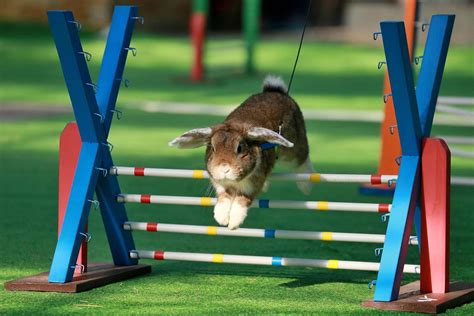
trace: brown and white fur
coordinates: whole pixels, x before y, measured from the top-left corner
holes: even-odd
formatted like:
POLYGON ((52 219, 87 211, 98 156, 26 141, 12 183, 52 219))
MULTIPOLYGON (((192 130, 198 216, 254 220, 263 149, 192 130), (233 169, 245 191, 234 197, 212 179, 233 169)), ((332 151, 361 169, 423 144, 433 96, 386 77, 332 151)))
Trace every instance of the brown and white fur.
MULTIPOLYGON (((254 199, 262 190, 277 158, 294 166, 299 172, 313 172, 312 165, 309 158, 309 149, 303 116, 296 102, 288 96, 286 87, 283 81, 277 77, 269 76, 265 79, 262 92, 251 96, 232 112, 228 116, 223 123, 215 126, 190 130, 170 142, 169 145, 181 148, 194 148, 207 145, 205 158, 211 182, 217 192, 217 203, 214 208, 214 217, 219 224, 234 229, 238 228, 246 218, 248 209, 254 199), (261 144, 267 142, 278 145, 277 149, 261 149, 261 144)), ((297 185, 305 193, 309 193, 311 187, 309 183, 302 182, 297 185)))

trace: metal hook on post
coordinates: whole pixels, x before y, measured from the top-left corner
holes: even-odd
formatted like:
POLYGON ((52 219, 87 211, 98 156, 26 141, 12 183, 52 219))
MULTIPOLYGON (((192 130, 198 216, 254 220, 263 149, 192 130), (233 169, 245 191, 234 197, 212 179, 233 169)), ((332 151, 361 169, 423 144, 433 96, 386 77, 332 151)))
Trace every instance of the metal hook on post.
POLYGON ((409 245, 414 245, 418 244, 418 237, 416 236, 410 236, 409 241, 409 245))
POLYGON ((390 213, 385 213, 387 214, 383 214, 381 217, 382 222, 387 222, 388 219, 390 215, 390 213))
POLYGON ((87 62, 91 61, 92 57, 92 54, 88 53, 90 52, 80 51, 82 52, 78 52, 78 54, 83 55, 85 58, 87 62))
POLYGON ((92 83, 85 83, 85 85, 91 86, 93 89, 94 93, 97 93, 98 89, 98 86, 96 84, 92 83))
POLYGON ((94 169, 101 171, 104 177, 107 177, 108 173, 108 170, 104 168, 97 167, 94 169))
POLYGON ((135 57, 137 54, 137 49, 132 47, 125 47, 127 48, 123 48, 127 51, 131 51, 133 56, 135 57))
POLYGON ((393 95, 390 93, 386 93, 388 94, 384 94, 383 97, 383 102, 386 103, 387 103, 388 99, 388 97, 390 97, 393 95))
POLYGON ((402 156, 399 156, 395 158, 395 161, 399 167, 401 164, 402 156))
POLYGON ((421 28, 422 32, 425 32, 427 28, 428 26, 429 28, 430 23, 422 23, 421 28))
POLYGON ((383 251, 383 248, 375 248, 374 251, 376 257, 377 255, 377 257, 381 255, 383 251))
POLYGON ((80 273, 83 274, 85 270, 85 265, 81 264, 77 264, 73 265, 69 268, 74 269, 75 269, 79 267, 80 269, 80 273))
POLYGON ((78 32, 81 31, 82 27, 82 25, 77 21, 68 21, 68 23, 75 24, 76 27, 78 32))
POLYGON ((105 142, 107 143, 103 143, 101 144, 108 147, 110 152, 112 152, 114 147, 113 144, 109 143, 111 142, 105 142))
POLYGON ((124 85, 127 89, 130 85, 130 80, 129 80, 125 78, 126 79, 118 78, 115 80, 119 81, 124 82, 124 85))
POLYGON ((116 109, 112 109, 111 111, 110 109, 110 112, 115 113, 118 120, 120 120, 121 119, 123 115, 122 111, 116 109))
POLYGON ((374 32, 373 35, 373 40, 377 40, 379 35, 382 36, 382 32, 374 32))
POLYGON ((90 202, 93 206, 94 204, 94 208, 97 210, 98 210, 100 206, 100 202, 97 200, 88 200, 88 202, 90 202))
POLYGON ((423 58, 423 56, 416 56, 414 59, 415 66, 416 65, 418 65, 423 58))
POLYGON ((396 185, 396 181, 398 180, 394 179, 389 179, 387 182, 388 187, 392 187, 395 183, 396 185))
POLYGON ((143 26, 144 22, 144 17, 138 16, 136 17, 131 17, 132 20, 136 20, 142 24, 143 26))
POLYGON ((92 235, 89 233, 80 232, 79 234, 83 236, 85 239, 86 243, 89 243, 91 241, 92 235))
POLYGON ((376 280, 372 280, 372 281, 368 283, 368 288, 371 289, 375 286, 376 286, 376 280))
POLYGON ((104 121, 104 120, 103 116, 99 113, 92 113, 95 115, 99 117, 100 119, 100 123, 103 123, 104 121))
POLYGON ((391 135, 394 135, 394 132, 397 127, 397 125, 390 125, 389 127, 389 131, 391 135))
POLYGON ((384 64, 386 64, 386 61, 379 61, 378 64, 377 68, 380 69, 381 69, 384 64))

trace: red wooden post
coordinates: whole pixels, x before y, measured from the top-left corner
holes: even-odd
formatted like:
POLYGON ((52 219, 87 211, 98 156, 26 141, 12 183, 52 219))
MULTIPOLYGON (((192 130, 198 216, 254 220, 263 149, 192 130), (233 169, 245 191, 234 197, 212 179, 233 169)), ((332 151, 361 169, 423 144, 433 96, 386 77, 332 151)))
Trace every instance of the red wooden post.
MULTIPOLYGON (((66 125, 60 136, 59 155, 59 174, 58 197, 58 237, 61 230, 64 216, 66 211, 69 196, 80 151, 82 142, 76 122, 71 122, 66 125)), ((87 244, 84 239, 78 257, 77 264, 84 266, 84 272, 87 272, 87 244)), ((75 275, 81 272, 80 266, 75 271, 75 275)))
POLYGON ((421 292, 434 293, 445 293, 449 291, 449 268, 450 236, 450 152, 448 146, 442 139, 430 138, 426 138, 423 142, 422 152, 421 173, 422 196, 421 199, 422 216, 421 229, 421 265, 420 288, 421 292))
POLYGON ((204 60, 203 62, 204 54, 205 35, 206 23, 206 12, 194 12, 191 17, 190 26, 190 34, 192 45, 194 51, 194 55, 192 67, 190 76, 192 81, 202 81, 204 78, 204 60))

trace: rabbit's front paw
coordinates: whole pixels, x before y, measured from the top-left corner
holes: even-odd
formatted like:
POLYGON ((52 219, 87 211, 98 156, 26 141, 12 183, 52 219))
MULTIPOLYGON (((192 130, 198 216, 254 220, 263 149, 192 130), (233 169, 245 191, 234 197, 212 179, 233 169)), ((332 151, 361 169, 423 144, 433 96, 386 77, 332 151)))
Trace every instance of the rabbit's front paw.
POLYGON ((227 226, 229 223, 229 216, 231 208, 231 200, 229 199, 223 199, 219 201, 218 202, 214 208, 214 217, 217 222, 218 223, 223 226, 227 226))
POLYGON ((230 213, 230 217, 228 227, 229 229, 234 230, 240 227, 240 226, 244 221, 247 215, 248 206, 242 206, 241 204, 234 202, 232 205, 230 213))

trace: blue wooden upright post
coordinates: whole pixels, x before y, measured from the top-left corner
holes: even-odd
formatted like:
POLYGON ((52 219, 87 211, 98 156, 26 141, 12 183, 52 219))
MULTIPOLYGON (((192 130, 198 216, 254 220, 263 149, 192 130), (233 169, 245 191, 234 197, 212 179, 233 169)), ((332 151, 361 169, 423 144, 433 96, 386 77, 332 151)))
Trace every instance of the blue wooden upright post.
POLYGON ((129 258, 129 250, 135 248, 130 232, 124 232, 121 227, 127 217, 124 206, 116 202, 114 197, 121 192, 116 177, 106 176, 102 170, 108 170, 113 164, 108 145, 107 139, 123 72, 137 10, 135 6, 116 6, 114 13, 99 78, 99 86, 95 86, 91 80, 73 16, 70 11, 48 11, 48 17, 60 60, 63 72, 81 137, 82 144, 62 228, 55 251, 49 277, 49 282, 64 283, 72 280, 73 274, 82 236, 93 200, 93 194, 96 190, 107 235, 115 265, 136 265, 137 260, 129 258))
POLYGON ((420 197, 419 192, 420 173, 419 169, 421 142, 422 138, 429 136, 434 115, 436 102, 440 86, 450 38, 454 21, 454 15, 435 15, 432 19, 416 93, 415 93, 413 77, 403 22, 381 22, 381 28, 386 59, 395 107, 402 152, 401 165, 394 197, 381 260, 374 300, 379 301, 391 301, 398 298, 399 291, 406 255, 408 240, 413 221, 415 209, 420 197))

